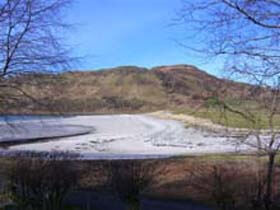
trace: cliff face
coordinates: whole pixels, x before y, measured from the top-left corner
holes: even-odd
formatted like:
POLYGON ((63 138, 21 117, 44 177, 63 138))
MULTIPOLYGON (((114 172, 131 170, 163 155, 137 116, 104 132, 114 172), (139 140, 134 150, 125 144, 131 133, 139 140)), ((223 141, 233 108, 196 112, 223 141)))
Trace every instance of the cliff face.
POLYGON ((128 66, 109 69, 104 69, 99 71, 75 72, 69 72, 58 75, 31 75, 21 78, 21 87, 31 98, 25 99, 21 101, 20 105, 15 103, 6 110, 6 112, 27 112, 32 113, 53 111, 82 113, 80 112, 133 112, 150 111, 162 109, 169 109, 186 106, 193 106, 201 103, 210 95, 216 92, 226 89, 228 94, 237 94, 237 92, 245 87, 245 85, 216 78, 200 70, 193 66, 185 65, 177 65, 173 66, 163 66, 150 69, 128 66), (33 98, 39 103, 34 103, 33 98))

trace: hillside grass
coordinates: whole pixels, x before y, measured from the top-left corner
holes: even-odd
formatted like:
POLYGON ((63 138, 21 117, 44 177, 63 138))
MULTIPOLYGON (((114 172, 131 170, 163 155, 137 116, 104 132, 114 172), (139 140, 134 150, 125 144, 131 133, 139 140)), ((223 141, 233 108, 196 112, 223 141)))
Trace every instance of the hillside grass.
MULTIPOLYGON (((208 119, 215 124, 233 128, 259 129, 269 129, 269 120, 268 116, 269 114, 268 112, 264 110, 256 111, 252 112, 258 122, 255 125, 248 120, 238 114, 227 111, 223 111, 217 108, 206 108, 204 107, 199 109, 189 108, 185 108, 177 109, 175 110, 175 114, 185 114, 200 118, 207 119, 208 119)), ((280 129, 280 115, 278 115, 274 117, 273 125, 275 129, 280 129)))

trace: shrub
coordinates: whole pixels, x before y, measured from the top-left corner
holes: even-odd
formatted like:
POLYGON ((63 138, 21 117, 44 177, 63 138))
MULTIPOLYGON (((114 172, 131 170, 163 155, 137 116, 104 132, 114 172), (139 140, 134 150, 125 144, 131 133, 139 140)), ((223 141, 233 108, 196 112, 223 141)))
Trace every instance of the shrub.
POLYGON ((58 210, 63 209, 63 201, 68 192, 76 185, 78 178, 78 173, 73 166, 69 164, 69 160, 77 157, 76 155, 65 153, 21 153, 13 157, 10 165, 6 172, 6 176, 9 183, 8 188, 10 195, 12 201, 18 209, 25 209, 36 210, 40 209, 45 210, 58 210))
POLYGON ((219 209, 224 210, 247 209, 257 209, 260 205, 261 200, 263 192, 264 186, 264 177, 259 175, 264 173, 259 173, 254 166, 243 163, 241 163, 238 165, 223 162, 221 163, 197 163, 188 169, 188 185, 192 190, 192 192, 197 194, 201 198, 213 201, 219 209))
POLYGON ((126 204, 129 210, 140 210, 140 197, 143 192, 149 187, 150 187, 153 181, 154 173, 154 169, 153 165, 144 164, 139 161, 135 160, 128 160, 124 161, 111 161, 107 167, 108 177, 108 183, 117 197, 126 204))

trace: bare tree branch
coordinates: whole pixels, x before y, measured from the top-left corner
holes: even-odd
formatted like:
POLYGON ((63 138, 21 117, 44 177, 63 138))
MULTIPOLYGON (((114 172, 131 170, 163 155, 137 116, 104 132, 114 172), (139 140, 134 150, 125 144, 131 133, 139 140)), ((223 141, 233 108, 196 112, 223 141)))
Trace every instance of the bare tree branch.
MULTIPOLYGON (((21 92, 22 101, 26 100, 23 98, 31 99, 30 102, 34 103, 35 101, 40 102, 36 98, 22 88, 22 85, 18 85, 15 78, 19 78, 23 75, 37 73, 55 73, 67 70, 76 58, 70 57, 70 51, 63 42, 65 39, 65 31, 71 26, 63 21, 64 10, 71 4, 72 0, 4 0, 0 2, 0 82, 6 86, 0 89, 0 98, 4 99, 8 102, 8 96, 16 89, 21 92)), ((12 100, 16 99, 13 96, 12 100)))

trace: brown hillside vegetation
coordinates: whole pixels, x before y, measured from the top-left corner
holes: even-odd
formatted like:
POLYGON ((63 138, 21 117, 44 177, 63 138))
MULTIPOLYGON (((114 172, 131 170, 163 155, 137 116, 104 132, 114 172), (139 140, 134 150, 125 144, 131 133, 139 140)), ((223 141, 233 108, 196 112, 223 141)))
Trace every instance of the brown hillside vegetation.
POLYGON ((126 66, 96 71, 78 72, 80 71, 62 73, 58 75, 27 75, 15 79, 21 86, 25 93, 13 90, 14 95, 21 96, 25 94, 29 96, 18 104, 13 101, 6 107, 4 111, 13 113, 17 112, 31 113, 48 112, 48 110, 70 113, 82 113, 97 112, 101 113, 114 112, 141 112, 152 111, 162 109, 170 109, 188 106, 195 106, 200 104, 208 97, 218 92, 224 92, 225 95, 239 95, 247 86, 243 84, 223 80, 213 76, 193 66, 187 65, 176 65, 172 66, 162 66, 149 69, 132 66, 126 66))

